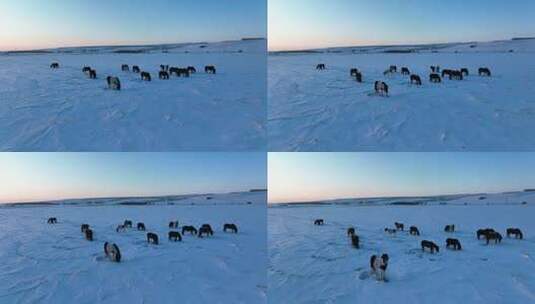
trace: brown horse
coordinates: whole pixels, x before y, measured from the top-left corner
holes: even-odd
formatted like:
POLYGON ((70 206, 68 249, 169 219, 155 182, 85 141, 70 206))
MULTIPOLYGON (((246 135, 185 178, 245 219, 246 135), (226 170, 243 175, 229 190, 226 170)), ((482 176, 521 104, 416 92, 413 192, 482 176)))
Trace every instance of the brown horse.
POLYGON ((197 235, 198 231, 197 230, 194 226, 183 226, 182 229, 182 235, 183 235, 187 232, 188 232, 193 235, 197 235))
POLYGON ((169 241, 182 241, 182 238, 179 232, 177 231, 169 231, 168 236, 169 241))
POLYGON ((431 249, 430 250, 431 253, 437 252, 438 254, 439 250, 439 246, 434 243, 434 242, 426 240, 422 240, 421 243, 422 252, 423 251, 425 251, 425 248, 431 249))
POLYGON ((485 228, 487 229, 481 229, 477 230, 476 235, 478 240, 479 240, 481 236, 486 236, 488 233, 493 232, 494 232, 494 229, 490 228, 485 228))
POLYGON ((502 238, 501 234, 495 231, 490 231, 485 234, 486 242, 487 246, 489 244, 490 240, 494 240, 494 244, 501 243, 502 238))
POLYGON ((199 228, 198 237, 201 239, 204 233, 206 236, 211 236, 213 235, 213 231, 210 225, 206 224, 204 224, 199 228))
POLYGON ((462 248, 460 243, 458 239, 452 238, 447 238, 446 241, 446 248, 450 248, 448 247, 452 246, 454 250, 461 250, 462 248))

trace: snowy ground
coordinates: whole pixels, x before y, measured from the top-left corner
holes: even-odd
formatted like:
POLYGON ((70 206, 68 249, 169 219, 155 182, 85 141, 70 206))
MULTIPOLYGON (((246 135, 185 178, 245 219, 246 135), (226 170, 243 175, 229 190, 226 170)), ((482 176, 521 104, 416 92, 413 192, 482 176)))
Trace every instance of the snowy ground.
POLYGON ((109 201, 102 206, 81 206, 11 207, 0 209, 0 303, 172 303, 178 301, 182 303, 265 303, 267 290, 266 275, 267 256, 266 241, 266 196, 264 192, 227 195, 213 195, 214 199, 192 198, 176 201, 176 205, 159 204, 151 206, 121 206, 109 201), (210 223, 215 232, 213 237, 200 239, 193 236, 185 235, 182 242, 175 243, 167 241, 168 221, 178 219, 181 225, 210 223), (145 222, 148 231, 157 232, 161 245, 147 245, 145 232, 132 230, 122 233, 115 232, 115 226, 126 219, 145 222), (117 264, 104 259, 103 246, 104 241, 116 242, 122 251, 123 261, 117 264), (86 241, 80 231, 81 223, 89 223, 95 234, 94 242, 86 241), (232 221, 238 225, 239 234, 222 233, 222 224, 232 221), (50 215, 58 218, 58 225, 47 225, 46 220, 50 215))
POLYGON ((61 49, 45 54, 0 54, 0 151, 179 151, 224 150, 228 151, 263 150, 266 145, 266 40, 253 40, 200 45, 183 45, 173 46, 163 52, 160 48, 87 48, 61 49), (158 80, 159 64, 183 67, 195 66, 199 72, 188 79, 172 77, 168 81, 158 80), (141 69, 150 72, 153 82, 142 82, 138 73, 122 72, 119 67, 124 64, 139 65, 141 69), (109 75, 119 76, 124 89, 120 92, 108 90, 105 78, 109 75), (85 64, 97 70, 98 80, 90 80, 80 71, 85 64), (204 65, 216 65, 217 75, 204 74, 204 65), (48 67, 52 61, 60 62, 61 68, 53 71, 48 67), (142 53, 115 53, 125 51, 138 51, 142 53))
POLYGON ((515 40, 486 43, 439 45, 417 48, 413 47, 365 48, 339 48, 306 53, 277 53, 269 56, 268 93, 268 134, 270 151, 459 151, 534 150, 535 138, 531 132, 535 126, 535 40, 515 40), (427 80, 431 65, 457 69, 467 67, 472 74, 463 82, 446 80, 441 84, 432 84, 427 80), (406 75, 383 76, 383 71, 392 64, 407 67, 422 78, 423 87, 410 86, 406 75), (390 98, 384 98, 373 95, 373 85, 376 80, 386 81, 390 87, 390 98), (359 68, 363 73, 364 83, 358 84, 348 75, 351 67, 359 68), (494 74, 492 78, 482 78, 476 75, 478 67, 488 66, 494 74), (326 63, 327 70, 319 72, 314 69, 317 63, 326 63), (386 53, 412 49, 413 53, 386 53))
POLYGON ((533 303, 535 298, 535 224, 533 220, 535 205, 467 205, 387 206, 363 206, 345 205, 278 207, 268 208, 268 240, 269 256, 268 279, 268 296, 270 303, 482 303, 533 303), (387 271, 387 283, 378 282, 371 277, 366 277, 369 273, 369 259, 371 254, 389 253, 390 261, 387 271), (504 234, 502 244, 486 246, 484 240, 478 241, 474 232, 482 227, 492 227, 504 234), (384 233, 383 228, 394 226, 395 221, 404 223, 405 227, 416 225, 422 233, 420 237, 410 235, 406 232, 392 236, 384 233), (419 242, 424 239, 431 240, 440 245, 440 254, 422 253, 419 242), (354 226, 361 241, 361 249, 352 248, 346 235, 348 226, 354 226), (523 229, 525 240, 505 239, 505 229, 514 226, 523 229), (445 249, 445 240, 449 237, 458 238, 463 246, 463 251, 454 251, 445 249), (454 233, 443 233, 443 227, 447 224, 455 224, 458 231, 454 233), (313 220, 317 218, 324 218, 325 226, 313 226, 313 220))

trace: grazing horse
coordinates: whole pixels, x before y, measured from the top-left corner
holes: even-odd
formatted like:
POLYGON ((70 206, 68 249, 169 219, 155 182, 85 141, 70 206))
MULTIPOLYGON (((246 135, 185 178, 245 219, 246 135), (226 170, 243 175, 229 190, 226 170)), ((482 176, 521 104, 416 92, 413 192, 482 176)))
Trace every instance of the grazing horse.
POLYGON ((53 217, 52 217, 48 219, 47 222, 49 224, 56 224, 57 222, 57 218, 53 217))
POLYGON ((209 65, 207 66, 205 66, 205 73, 207 73, 216 74, 216 70, 215 66, 209 65))
POLYGON ((104 246, 104 250, 105 254, 111 261, 116 262, 120 262, 121 260, 121 254, 119 248, 116 244, 112 243, 105 242, 104 246))
POLYGON ((362 73, 358 72, 355 76, 356 82, 361 83, 362 83, 362 73))
POLYGON ((483 67, 484 68, 479 68, 478 71, 479 76, 486 76, 490 77, 491 76, 491 72, 489 68, 483 67))
POLYGON ((137 230, 140 231, 145 231, 146 229, 145 224, 141 222, 138 222, 137 225, 137 230))
POLYGON ((455 225, 451 224, 453 225, 446 225, 444 229, 445 232, 455 232, 455 225))
POLYGON ((208 236, 212 236, 213 235, 213 231, 210 225, 208 224, 203 224, 199 229, 198 235, 201 239, 202 237, 202 235, 205 234, 208 236))
POLYGON ((479 240, 481 236, 486 236, 488 233, 493 232, 494 232, 494 229, 490 228, 485 228, 487 229, 481 229, 477 230, 476 235, 477 235, 477 239, 479 240))
POLYGON ((390 234, 395 234, 397 231, 397 229, 387 228, 385 228, 384 231, 390 234))
POLYGON ((107 79, 108 88, 114 90, 121 90, 121 84, 119 78, 110 76, 108 76, 107 79))
POLYGON ((91 228, 89 226, 89 224, 82 224, 81 227, 81 232, 84 233, 87 229, 91 228))
POLYGON ((494 240, 494 241, 496 245, 499 241, 501 243, 502 238, 501 234, 495 231, 491 231, 485 234, 486 242, 487 246, 489 244, 490 240, 494 240))
POLYGON ((400 230, 403 231, 404 229, 404 224, 402 223, 395 222, 395 224, 396 230, 400 230))
POLYGON ((89 228, 84 231, 86 240, 91 241, 93 241, 93 231, 89 228))
POLYGON ((223 229, 224 233, 225 231, 226 233, 227 229, 233 231, 234 233, 238 233, 238 229, 236 225, 232 223, 228 224, 224 224, 223 229))
POLYGON ((523 239, 523 235, 522 231, 518 228, 508 228, 506 231, 507 237, 510 237, 510 235, 514 235, 515 237, 516 238, 523 239))
POLYGON ((376 94, 383 96, 388 96, 388 90, 389 92, 388 85, 384 82, 380 81, 376 81, 374 85, 374 87, 376 94))
POLYGON ((419 236, 420 234, 419 230, 418 229, 416 226, 411 226, 409 229, 409 234, 411 235, 415 235, 419 236))
POLYGON ((462 248, 460 243, 458 239, 452 238, 447 238, 446 241, 446 248, 450 248, 448 247, 453 246, 453 249, 456 250, 461 250, 462 248))
POLYGON ((140 66, 134 65, 132 68, 132 72, 136 73, 140 73, 141 71, 139 67, 140 66))
POLYGON ((116 232, 121 232, 126 231, 126 226, 121 224, 116 227, 116 232))
POLYGON ((195 235, 198 233, 197 229, 193 226, 183 226, 182 229, 182 235, 186 234, 184 233, 186 232, 190 232, 190 234, 195 235))
POLYGON ((446 76, 444 75, 449 75, 447 76, 451 77, 451 74, 452 70, 448 69, 443 69, 441 75, 443 79, 446 76))
POLYGON ((193 74, 197 72, 195 67, 191 66, 188 66, 187 69, 190 74, 193 74))
POLYGON ((177 77, 184 76, 184 77, 188 77, 190 76, 190 72, 187 69, 183 68, 171 67, 169 70, 170 75, 173 75, 171 74, 175 73, 177 77))
POLYGON ((377 257, 376 255, 372 255, 370 259, 370 266, 372 270, 372 273, 376 275, 376 279, 379 281, 385 281, 385 275, 388 264, 389 258, 388 254, 384 254, 380 256, 382 257, 377 257))
POLYGON ((390 73, 396 73, 397 71, 397 66, 395 65, 391 65, 388 70, 390 73))
POLYGON ((469 70, 466 68, 461 68, 460 71, 461 72, 463 76, 468 76, 469 74, 469 70))
POLYGON ((84 66, 82 70, 83 73, 88 74, 89 74, 90 70, 91 72, 91 67, 87 66, 84 66))
POLYGON ((414 84, 419 86, 423 84, 422 83, 420 76, 413 74, 410 77, 410 84, 414 84))
POLYGON ((169 65, 160 65, 161 72, 162 71, 167 71, 165 72, 169 71, 169 65))
POLYGON ((169 79, 169 73, 166 71, 159 71, 159 79, 169 79))
POLYGON ((352 76, 356 76, 359 72, 357 68, 351 68, 350 70, 350 74, 351 78, 352 76))
POLYGON ((179 232, 177 231, 169 231, 168 236, 169 241, 171 241, 171 240, 176 242, 177 241, 182 241, 182 238, 179 232))
POLYGON ((425 251, 425 248, 429 248, 431 253, 438 252, 439 252, 439 246, 434 243, 434 242, 426 240, 422 240, 421 243, 422 252, 423 251, 425 251))
POLYGON ((141 79, 147 81, 151 82, 149 81, 151 81, 151 77, 150 73, 144 71, 142 72, 141 73, 141 79))
POLYGON ((156 245, 160 244, 159 243, 158 237, 157 234, 150 232, 148 233, 147 234, 147 241, 148 243, 152 243, 156 245))
POLYGON ((326 69, 326 65, 324 64, 317 64, 316 69, 317 70, 324 70, 326 69))
POLYGON ((123 64, 121 67, 121 70, 124 71, 129 71, 129 66, 127 64, 123 64))
POLYGON ((353 227, 351 227, 347 229, 347 236, 351 236, 355 235, 355 228, 353 227))
POLYGON ((58 69, 59 67, 59 63, 55 62, 53 62, 50 66, 51 69, 58 69))
POLYGON ((401 70, 401 74, 404 75, 410 75, 410 70, 406 67, 402 67, 401 70))
POLYGON ((178 228, 179 224, 179 222, 177 221, 170 221, 168 227, 171 228, 176 228, 174 229, 178 228))
POLYGON ((454 70, 450 72, 449 77, 450 80, 463 80, 463 75, 460 71, 456 70, 454 70))
POLYGON ((314 221, 314 225, 322 225, 324 224, 324 220, 322 219, 317 219, 314 221))
POLYGON ((89 71, 89 78, 91 79, 95 79, 97 78, 96 71, 97 70, 93 70, 93 69, 89 71))
POLYGON ((126 228, 132 228, 132 221, 130 220, 125 220, 123 224, 125 227, 126 228))
POLYGON ((441 82, 441 78, 439 74, 433 73, 429 75, 429 80, 430 82, 439 83, 441 82))
POLYGON ((358 249, 360 248, 359 245, 359 238, 356 234, 352 234, 354 235, 351 235, 351 243, 353 247, 358 249))

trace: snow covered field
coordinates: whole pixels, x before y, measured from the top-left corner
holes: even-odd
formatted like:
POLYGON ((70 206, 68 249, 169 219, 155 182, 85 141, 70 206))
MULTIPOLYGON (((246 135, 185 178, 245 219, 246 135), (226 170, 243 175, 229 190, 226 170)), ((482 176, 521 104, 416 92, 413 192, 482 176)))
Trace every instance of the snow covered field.
POLYGON ((206 196, 171 199, 151 200, 153 205, 120 205, 126 203, 139 203, 144 199, 88 200, 71 204, 34 207, 0 207, 0 303, 178 303, 265 303, 267 290, 266 275, 267 256, 266 241, 266 192, 230 194, 211 195, 212 199, 207 201, 206 196), (177 219, 180 225, 193 225, 197 227, 204 223, 212 224, 215 236, 206 238, 185 235, 182 242, 175 243, 167 241, 168 222, 177 219), (115 227, 126 219, 145 222, 148 232, 156 232, 160 239, 160 245, 149 245, 146 241, 146 232, 131 229, 126 232, 116 233, 115 227), (124 257, 121 263, 113 263, 104 258, 103 245, 106 240, 117 243, 124 257), (94 231, 94 242, 86 241, 80 231, 81 223, 88 223, 94 231), (236 223, 239 230, 238 234, 222 232, 223 223, 236 223), (58 225, 48 225, 45 221, 52 216, 58 217, 58 225))
POLYGON ((517 151, 532 150, 535 146, 535 138, 531 132, 535 127, 535 39, 480 43, 421 46, 342 48, 310 51, 306 53, 277 53, 269 55, 268 92, 268 134, 270 151, 485 151, 517 151), (471 74, 465 81, 444 80, 441 84, 431 84, 428 80, 431 65, 454 69, 468 68, 471 74), (408 75, 383 76, 383 72, 391 65, 405 66, 422 78, 423 85, 419 87, 409 85, 408 75), (375 80, 384 80, 390 87, 390 98, 375 97, 373 90, 375 80), (358 68, 363 74, 364 83, 358 84, 348 75, 351 67, 358 68), (487 66, 494 73, 492 78, 477 77, 477 68, 487 66), (326 63, 326 71, 316 71, 315 66, 319 63, 326 63), (408 50, 412 53, 399 53, 408 50))
POLYGON ((396 206, 385 204, 374 204, 366 206, 333 204, 327 205, 271 206, 268 210, 268 240, 269 256, 268 279, 268 296, 270 303, 481 303, 531 303, 535 301, 535 204, 535 199, 528 200, 526 205, 518 204, 523 198, 517 200, 511 198, 509 203, 472 204, 473 198, 454 200, 444 206, 436 202, 417 206, 396 206), (389 281, 384 284, 369 276, 369 261, 371 254, 389 253, 390 260, 386 275, 389 281), (501 244, 487 246, 483 240, 478 241, 475 235, 476 229, 492 227, 505 236, 501 244), (405 231, 392 236, 382 231, 386 227, 393 227, 395 221, 404 223, 406 229, 413 224, 419 228, 421 236, 411 236, 405 231), (419 242, 424 239, 431 240, 440 246, 439 254, 422 253, 419 242), (361 249, 351 248, 346 232, 349 226, 354 226, 360 238, 361 249), (519 227, 525 235, 523 240, 507 239, 504 231, 509 227, 519 227), (447 250, 444 243, 447 237, 458 238, 463 246, 462 251, 447 250), (455 224, 457 232, 448 234, 442 230, 446 224, 455 224), (316 226, 312 223, 317 217, 325 220, 325 226, 316 226))
POLYGON ((60 49, 44 54, 0 54, 0 151, 170 151, 222 151, 263 150, 266 144, 266 40, 246 40, 240 41, 206 44, 192 44, 148 47, 111 47, 60 49), (183 67, 195 66, 198 72, 189 78, 179 78, 172 76, 170 80, 158 80, 158 73, 160 64, 183 67), (121 71, 121 64, 139 65, 142 70, 151 72, 152 82, 142 82, 139 74, 121 71), (110 74, 120 77, 123 87, 121 92, 108 90, 105 78, 110 74), (98 80, 91 80, 80 71, 85 64, 97 70, 98 80), (204 65, 216 65, 217 75, 204 74, 204 65), (54 60, 60 63, 60 69, 52 71, 49 67, 54 60))

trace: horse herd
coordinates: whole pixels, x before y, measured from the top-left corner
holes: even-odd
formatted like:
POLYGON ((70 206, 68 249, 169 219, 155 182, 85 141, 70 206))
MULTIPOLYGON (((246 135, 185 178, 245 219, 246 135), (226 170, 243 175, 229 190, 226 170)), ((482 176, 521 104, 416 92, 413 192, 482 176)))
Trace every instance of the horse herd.
MULTIPOLYGON (((171 221, 168 226, 170 230, 168 233, 168 240, 173 242, 182 241, 182 236, 188 233, 191 235, 196 235, 200 238, 211 236, 213 236, 214 232, 210 224, 204 224, 198 229, 193 226, 189 225, 182 226, 181 233, 175 229, 179 228, 179 221, 171 221)), ((121 253, 119 247, 114 243, 105 242, 104 247, 104 253, 112 262, 121 262, 121 253)), ((87 241, 93 241, 93 230, 91 229, 89 224, 81 224, 81 232, 87 241)), ((130 220, 125 220, 124 222, 116 227, 116 232, 120 233, 132 228, 134 223, 130 220)), ((153 232, 146 233, 147 243, 157 245, 159 244, 159 238, 157 234, 153 232)), ((229 231, 234 233, 238 233, 238 228, 236 224, 230 223, 225 223, 223 226, 223 232, 229 231)), ((142 222, 138 222, 135 228, 139 231, 146 231, 146 225, 142 222)), ((50 217, 47 221, 48 224, 57 224, 57 217, 50 217)))
MULTIPOLYGON (((169 80, 170 76, 174 74, 178 77, 190 77, 190 75, 196 73, 197 71, 195 67, 191 66, 184 68, 175 67, 171 67, 168 65, 160 65, 160 70, 158 74, 159 79, 164 80, 169 80)), ((121 82, 119 78, 115 76, 107 76, 106 78, 107 84, 109 89, 114 90, 121 90, 121 82)), ((142 81, 152 81, 152 78, 150 72, 142 71, 139 66, 133 64, 132 68, 132 72, 140 75, 142 81)), ((88 79, 97 79, 97 74, 95 69, 93 69, 89 66, 84 66, 81 71, 90 78, 88 79)), ((207 65, 204 69, 205 73, 210 74, 216 74, 216 70, 215 66, 211 65, 207 65)), ((130 68, 128 64, 122 64, 121 71, 126 72, 130 72, 130 68)), ((53 62, 50 66, 51 69, 59 69, 60 66, 58 62, 53 62)))
MULTIPOLYGON (((385 281, 385 274, 389 258, 388 254, 386 253, 380 256, 374 255, 371 256, 370 261, 371 272, 376 275, 376 278, 381 281, 385 281)), ((476 231, 476 236, 479 241, 484 236, 487 246, 492 240, 496 244, 501 243, 502 235, 498 232, 491 228, 484 228, 476 231)), ((360 240, 354 227, 349 227, 347 230, 347 236, 349 237, 351 246, 357 249, 360 249, 360 240)), ((428 240, 422 240, 420 244, 421 249, 424 253, 427 249, 431 253, 439 253, 439 247, 435 242, 428 240)), ((462 250, 461 242, 455 238, 446 238, 446 248, 450 248, 455 251, 462 250)), ((523 239, 523 232, 518 228, 506 228, 506 234, 508 238, 512 236, 516 239, 523 239)), ((394 224, 394 228, 385 227, 384 231, 389 234, 394 234, 400 231, 405 231, 405 224, 396 222, 394 224)), ((420 230, 415 226, 409 226, 409 235, 420 236, 420 230)), ((455 231, 455 225, 451 224, 444 227, 444 232, 453 234, 455 231)), ((322 226, 326 222, 322 219, 314 219, 314 225, 322 226)))
MULTIPOLYGON (((462 80, 470 74, 468 68, 462 68, 457 70, 451 69, 441 69, 440 66, 430 66, 431 73, 429 75, 429 82, 434 83, 440 83, 447 75, 450 80, 462 80)), ((401 67, 400 74, 405 76, 409 76, 409 84, 418 86, 422 86, 422 81, 419 75, 411 73, 408 67, 401 67)), ((389 87, 387 83, 383 81, 374 81, 374 90, 377 95, 388 97, 389 92, 389 87)), ((350 77, 354 78, 356 82, 361 83, 363 82, 363 76, 361 71, 356 68, 350 68, 350 77)), ((480 67, 478 70, 478 75, 481 76, 491 77, 491 72, 489 68, 485 67, 480 67)), ((398 67, 395 65, 391 65, 388 69, 383 72, 384 76, 392 75, 398 72, 398 67)), ((321 71, 326 69, 326 65, 322 63, 316 65, 316 69, 321 71)))

